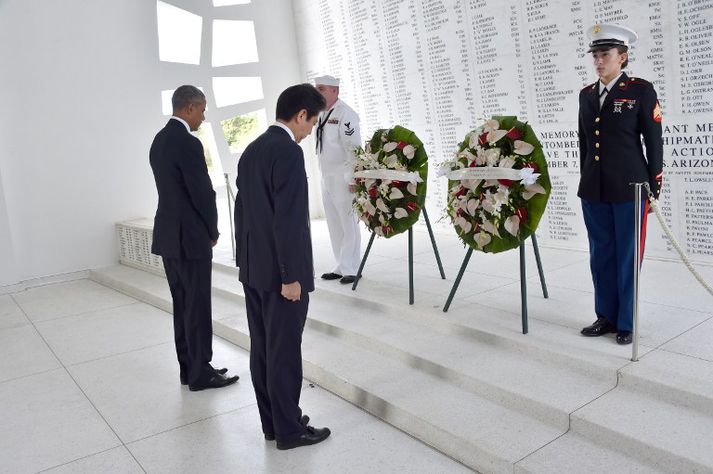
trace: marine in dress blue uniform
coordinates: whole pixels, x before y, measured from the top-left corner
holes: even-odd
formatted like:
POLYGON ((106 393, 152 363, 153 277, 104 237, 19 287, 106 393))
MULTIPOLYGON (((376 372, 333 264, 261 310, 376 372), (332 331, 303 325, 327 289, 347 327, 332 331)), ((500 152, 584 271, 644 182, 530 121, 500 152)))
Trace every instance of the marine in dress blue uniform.
MULTIPOLYGON (((617 25, 596 25, 588 31, 590 46, 599 80, 581 90, 579 98, 580 180, 578 195, 581 199, 584 219, 588 234, 591 272, 594 286, 596 321, 580 331, 584 336, 597 336, 617 332, 616 341, 620 344, 630 344, 633 318, 634 212, 634 182, 648 182, 655 197, 660 194, 663 161, 662 116, 655 89, 651 83, 638 77, 630 77, 621 71, 628 64, 628 46, 638 38, 632 29, 617 25)), ((646 231, 647 200, 643 206, 641 241, 642 258, 646 231)))

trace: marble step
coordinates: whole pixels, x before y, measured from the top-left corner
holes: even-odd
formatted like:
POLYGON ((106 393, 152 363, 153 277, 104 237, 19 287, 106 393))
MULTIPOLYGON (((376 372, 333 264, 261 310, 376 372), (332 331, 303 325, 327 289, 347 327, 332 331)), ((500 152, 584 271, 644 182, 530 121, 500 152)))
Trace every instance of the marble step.
POLYGON ((620 382, 616 389, 597 399, 572 414, 571 430, 562 437, 516 465, 516 472, 680 472, 713 473, 713 362, 659 350, 650 353, 619 371, 620 382))
MULTIPOLYGON (((346 340, 353 344, 400 361, 505 406, 564 430, 568 429, 570 413, 611 389, 616 383, 616 370, 604 373, 589 365, 585 371, 571 365, 569 358, 554 358, 536 348, 529 353, 521 342, 516 345, 495 337, 474 339, 459 332, 453 323, 446 320, 437 325, 429 321, 433 316, 414 318, 411 313, 405 318, 403 307, 385 312, 383 306, 358 296, 335 293, 319 288, 311 297, 307 326, 313 329, 346 340)), ((225 296, 242 305, 242 288, 236 282, 234 269, 226 270, 214 272, 213 285, 225 296)), ((441 314, 435 314, 437 318, 444 319, 441 314)))
MULTIPOLYGON (((709 472, 713 463, 703 452, 713 430, 710 362, 691 363, 688 357, 659 350, 643 354, 640 361, 633 364, 606 345, 591 345, 591 339, 569 337, 564 344, 552 345, 563 328, 545 323, 526 336, 516 334, 511 323, 498 326, 497 319, 485 327, 469 323, 466 315, 445 318, 427 305, 407 307, 402 302, 368 299, 358 293, 319 287, 312 296, 303 352, 306 377, 473 468, 483 472, 680 472, 709 472), (445 405, 454 417, 439 412, 445 405), (576 357, 575 351, 584 351, 587 355, 576 357), (616 416, 618 410, 627 416, 616 416)), ((214 333, 245 348, 249 346, 241 289, 236 280, 234 269, 218 267, 214 273, 214 333)), ((170 312, 171 307, 169 291, 164 278, 121 265, 93 271, 91 278, 170 312)))
MULTIPOLYGON (((537 418, 509 408, 452 383, 446 378, 424 371, 419 364, 411 364, 362 347, 359 343, 332 331, 317 330, 313 324, 308 324, 303 337, 303 353, 305 377, 476 470, 484 472, 512 472, 514 463, 561 435, 566 430, 543 422, 537 418)), ((114 267, 92 271, 92 279, 164 309, 170 305, 170 296, 162 287, 167 284, 158 276, 130 268, 114 267)), ((214 304, 218 310, 230 308, 214 321, 215 334, 245 348, 249 347, 248 329, 242 306, 236 305, 234 299, 219 293, 214 295, 214 304)))
MULTIPOLYGON (((569 328, 533 319, 530 320, 530 332, 526 336, 521 333, 520 318, 514 318, 512 314, 489 307, 477 305, 466 307, 452 308, 447 314, 442 311, 444 299, 434 300, 417 296, 415 305, 409 305, 400 299, 394 299, 390 289, 368 286, 369 282, 363 282, 357 291, 351 291, 351 285, 342 285, 317 279, 313 300, 318 295, 320 300, 327 299, 359 305, 366 310, 424 326, 444 334, 451 334, 466 337, 478 343, 497 346, 521 353, 524 357, 542 360, 578 371, 586 376, 609 380, 612 386, 616 383, 616 371, 629 363, 630 351, 614 344, 603 344, 595 338, 581 338, 569 328)), ((214 262, 213 285, 216 290, 241 302, 242 286, 234 284, 237 278, 237 268, 214 262)), ((640 344, 640 353, 645 355, 651 348, 640 344)))

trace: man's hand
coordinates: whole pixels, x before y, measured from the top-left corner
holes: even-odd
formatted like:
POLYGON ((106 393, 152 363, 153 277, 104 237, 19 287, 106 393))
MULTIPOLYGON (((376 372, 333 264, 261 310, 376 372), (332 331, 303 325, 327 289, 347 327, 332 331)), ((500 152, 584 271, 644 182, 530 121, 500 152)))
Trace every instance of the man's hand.
POLYGON ((282 284, 281 295, 286 299, 292 301, 299 301, 301 294, 301 286, 298 280, 294 282, 287 284, 282 284))
POLYGON ((214 247, 215 247, 218 241, 217 239, 215 240, 211 240, 211 246, 214 247))
POLYGON ((349 192, 353 194, 354 193, 356 192, 356 185, 354 184, 349 184, 348 187, 349 192))

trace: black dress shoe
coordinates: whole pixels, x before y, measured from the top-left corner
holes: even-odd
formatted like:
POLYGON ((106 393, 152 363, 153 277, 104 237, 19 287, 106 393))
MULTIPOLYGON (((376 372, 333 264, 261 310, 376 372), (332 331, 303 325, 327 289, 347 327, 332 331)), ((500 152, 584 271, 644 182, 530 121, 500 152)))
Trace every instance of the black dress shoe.
MULTIPOLYGON (((218 374, 222 375, 227 374, 228 370, 227 368, 223 368, 217 369, 213 367, 213 370, 218 374)), ((181 385, 188 385, 188 382, 186 377, 182 374, 181 373, 180 378, 181 385)))
POLYGON ((342 275, 336 273, 330 272, 331 273, 326 273, 322 274, 321 278, 325 280, 336 280, 342 278, 342 275))
POLYGON ((596 337, 604 335, 604 334, 616 332, 616 328, 605 318, 600 316, 592 325, 586 327, 581 330, 581 334, 585 336, 592 337, 596 337))
MULTIPOLYGON (((308 424, 311 418, 307 415, 303 415, 300 419, 300 424, 301 424, 306 427, 307 427, 308 424)), ((271 441, 275 440, 275 435, 271 433, 266 433, 264 436, 266 441, 271 441)))
POLYGON ((353 283, 356 279, 357 278, 353 275, 346 275, 340 279, 340 283, 343 284, 348 284, 353 283))
POLYGON ((189 385, 189 391, 199 391, 207 389, 217 388, 221 388, 232 384, 236 382, 239 378, 237 375, 229 377, 216 373, 207 382, 203 384, 189 385))
POLYGON ((633 343, 632 342, 632 335, 631 331, 618 331, 617 334, 616 338, 616 342, 621 345, 625 345, 633 343))
POLYGON ((325 440, 332 432, 327 428, 315 428, 307 425, 306 432, 297 438, 289 441, 277 441, 276 446, 278 450, 286 450, 319 443, 325 440))

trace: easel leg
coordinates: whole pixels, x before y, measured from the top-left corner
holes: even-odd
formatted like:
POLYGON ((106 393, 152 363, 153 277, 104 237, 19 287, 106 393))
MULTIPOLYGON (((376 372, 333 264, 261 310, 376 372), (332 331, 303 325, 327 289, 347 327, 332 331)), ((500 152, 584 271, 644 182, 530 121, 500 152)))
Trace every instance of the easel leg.
POLYGON ((532 241, 536 260, 538 271, 541 284, 543 295, 544 298, 548 298, 548 292, 546 284, 540 255, 536 237, 534 231, 531 236, 532 241))
POLYGON ((526 273, 525 250, 524 242, 522 242, 519 247, 520 251, 520 266, 521 300, 522 329, 522 334, 528 334, 528 329, 527 290, 526 283, 526 273))
POLYGON ((444 304, 443 312, 447 312, 458 288, 469 261, 473 252, 473 248, 469 247, 458 274, 445 305, 444 304))
POLYGON ((425 207, 423 207, 422 210, 423 215, 427 228, 430 238, 435 255, 440 274, 443 280, 446 278, 445 275, 440 257, 437 247, 434 235, 427 212, 425 207))
POLYGON ((358 270, 355 280, 352 287, 352 290, 356 290, 359 281, 368 256, 373 242, 375 238, 376 234, 372 232, 371 236, 366 249, 358 270))
POLYGON ((408 261, 409 283, 409 304, 412 305, 414 304, 414 296, 413 273, 413 232, 412 228, 408 228, 408 261))

